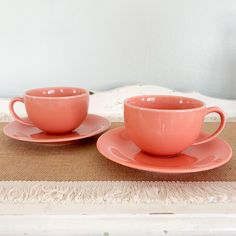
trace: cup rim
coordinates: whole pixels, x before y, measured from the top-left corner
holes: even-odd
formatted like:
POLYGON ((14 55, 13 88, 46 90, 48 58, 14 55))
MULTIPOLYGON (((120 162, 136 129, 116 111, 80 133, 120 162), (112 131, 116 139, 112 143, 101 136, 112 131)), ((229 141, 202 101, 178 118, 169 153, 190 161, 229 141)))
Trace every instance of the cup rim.
POLYGON ((204 109, 206 106, 206 104, 202 101, 194 98, 182 96, 168 95, 154 95, 150 94, 152 95, 143 95, 133 96, 125 99, 124 101, 124 105, 131 108, 140 110, 144 111, 161 112, 189 112, 204 109), (163 98, 164 97, 169 98, 167 97, 175 98, 190 99, 195 101, 201 103, 201 106, 195 108, 177 109, 162 109, 158 108, 152 109, 154 108, 148 108, 142 107, 128 103, 132 99, 145 98, 147 97, 155 97, 155 98, 159 97, 163 98))
POLYGON ((25 91, 24 96, 27 97, 41 99, 69 99, 81 97, 89 95, 89 91, 87 89, 79 87, 70 87, 62 86, 58 86, 56 87, 43 87, 31 89, 25 91), (82 93, 81 94, 66 96, 51 97, 47 96, 40 96, 28 94, 29 93, 33 91, 42 90, 44 89, 46 90, 55 89, 78 89, 82 91, 82 93))

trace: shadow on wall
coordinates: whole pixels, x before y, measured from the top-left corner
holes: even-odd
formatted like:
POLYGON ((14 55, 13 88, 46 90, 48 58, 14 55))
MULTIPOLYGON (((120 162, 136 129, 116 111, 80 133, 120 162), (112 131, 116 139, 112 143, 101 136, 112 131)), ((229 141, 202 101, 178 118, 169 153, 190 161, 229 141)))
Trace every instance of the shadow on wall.
POLYGON ((117 1, 113 0, 69 1, 43 1, 13 0, 11 1, 0 1, 0 79, 1 83, 0 92, 0 97, 8 97, 21 95, 26 89, 49 86, 80 86, 99 91, 132 84, 151 84, 165 87, 179 91, 196 91, 211 96, 225 98, 236 98, 236 26, 236 0, 225 1, 219 0, 181 0, 177 1, 169 0, 158 0, 154 1, 136 0, 117 1))
POLYGON ((224 18, 226 19, 222 25, 222 28, 218 47, 220 48, 219 53, 215 55, 212 59, 211 69, 211 75, 207 82, 206 86, 211 86, 211 91, 210 95, 207 87, 205 88, 210 96, 219 97, 219 94, 224 94, 224 98, 232 99, 236 99, 236 24, 236 16, 231 15, 224 18))

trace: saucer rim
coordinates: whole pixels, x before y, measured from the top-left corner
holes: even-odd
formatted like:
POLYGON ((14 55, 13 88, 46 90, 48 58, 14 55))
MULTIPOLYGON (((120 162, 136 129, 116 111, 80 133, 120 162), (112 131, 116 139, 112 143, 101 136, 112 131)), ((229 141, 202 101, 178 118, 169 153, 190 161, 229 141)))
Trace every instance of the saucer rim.
MULTIPOLYGON (((178 174, 193 173, 205 171, 214 169, 218 167, 222 166, 231 160, 233 152, 231 147, 227 142, 222 139, 218 137, 217 137, 212 140, 208 142, 210 142, 214 141, 216 139, 220 141, 226 146, 229 151, 229 155, 222 161, 213 165, 205 167, 200 168, 188 169, 178 169, 180 170, 167 169, 170 167, 165 168, 155 167, 148 167, 137 165, 138 164, 126 163, 122 162, 116 159, 117 160, 112 159, 112 157, 108 157, 103 151, 104 146, 102 143, 102 139, 107 135, 114 132, 119 133, 126 129, 124 128, 126 127, 119 127, 112 129, 101 135, 98 139, 96 143, 97 151, 98 149, 99 153, 103 155, 104 157, 113 162, 121 165, 127 167, 140 170, 151 172, 169 174, 178 174)), ((194 148, 206 144, 205 142, 204 144, 200 144, 196 146, 193 145, 190 147, 194 148)), ((207 134, 207 132, 201 131, 202 134, 207 134)), ((134 143, 133 144, 136 146, 134 143)))
MULTIPOLYGON (((80 140, 87 138, 92 137, 101 133, 107 130, 111 127, 111 122, 106 118, 102 116, 96 114, 88 113, 87 117, 90 116, 97 117, 103 119, 104 122, 106 122, 104 126, 96 131, 83 136, 79 136, 68 138, 56 138, 48 140, 42 139, 36 139, 20 138, 13 136, 9 135, 9 134, 6 130, 10 124, 15 123, 20 124, 16 121, 12 121, 6 124, 3 128, 3 133, 8 137, 12 139, 25 142, 36 143, 48 144, 61 143, 80 140)), ((36 128, 38 127, 32 126, 32 128, 36 128)), ((23 126, 25 125, 19 124, 23 126)))

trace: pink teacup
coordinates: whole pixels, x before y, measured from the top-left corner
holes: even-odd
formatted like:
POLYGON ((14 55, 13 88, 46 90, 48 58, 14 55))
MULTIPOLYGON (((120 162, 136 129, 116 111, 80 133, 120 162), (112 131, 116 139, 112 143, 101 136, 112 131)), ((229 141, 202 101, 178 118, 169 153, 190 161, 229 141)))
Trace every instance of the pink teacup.
POLYGON ((175 96, 167 96, 148 95, 144 96, 137 96, 126 99, 124 103, 124 116, 126 129, 131 139, 141 150, 154 155, 172 155, 177 154, 184 150, 190 146, 205 143, 215 138, 223 129, 225 125, 225 116, 223 111, 217 107, 211 107, 207 108, 203 102, 192 98, 175 96), (219 128, 212 134, 205 138, 199 139, 199 136, 204 122, 204 118, 207 114, 214 112, 220 114, 221 122, 219 128))
POLYGON ((88 110, 89 98, 89 92, 83 88, 61 87, 51 87, 47 88, 39 88, 26 91, 23 97, 18 97, 14 98, 10 101, 9 108, 11 113, 15 120, 22 124, 30 126, 34 126, 46 132, 51 133, 64 133, 69 132, 73 130, 79 126, 85 119, 87 115, 88 110), (28 117, 28 119, 23 119, 18 116, 15 112, 13 107, 15 102, 18 101, 24 103, 28 117))

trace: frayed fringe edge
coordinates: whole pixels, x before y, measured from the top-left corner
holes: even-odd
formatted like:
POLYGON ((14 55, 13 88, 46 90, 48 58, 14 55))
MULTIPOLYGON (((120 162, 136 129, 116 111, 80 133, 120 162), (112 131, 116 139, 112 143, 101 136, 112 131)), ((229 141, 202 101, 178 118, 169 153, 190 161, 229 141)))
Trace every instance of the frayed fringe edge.
POLYGON ((162 205, 175 204, 197 204, 220 203, 236 203, 236 182, 149 182, 143 181, 139 182, 131 181, 89 181, 73 182, 21 181, 0 181, 0 203, 22 203, 65 204, 69 203, 82 204, 158 204, 162 205))

